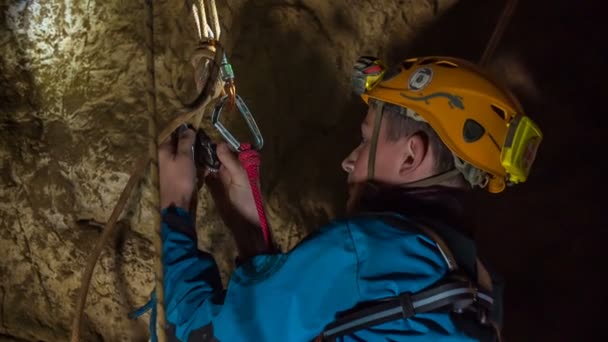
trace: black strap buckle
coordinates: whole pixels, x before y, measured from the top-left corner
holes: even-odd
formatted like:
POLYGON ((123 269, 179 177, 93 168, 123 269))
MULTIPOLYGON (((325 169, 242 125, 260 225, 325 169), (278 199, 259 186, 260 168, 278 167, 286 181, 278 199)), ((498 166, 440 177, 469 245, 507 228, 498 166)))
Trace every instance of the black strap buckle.
POLYGON ((404 293, 400 295, 399 296, 399 300, 402 310, 402 318, 405 319, 409 318, 415 315, 415 311, 412 303, 412 299, 410 293, 404 293))
POLYGON ((211 172, 218 172, 221 165, 216 153, 216 149, 217 145, 213 143, 210 137, 206 133, 203 129, 199 129, 196 135, 196 140, 194 148, 194 157, 197 168, 205 168, 211 172))

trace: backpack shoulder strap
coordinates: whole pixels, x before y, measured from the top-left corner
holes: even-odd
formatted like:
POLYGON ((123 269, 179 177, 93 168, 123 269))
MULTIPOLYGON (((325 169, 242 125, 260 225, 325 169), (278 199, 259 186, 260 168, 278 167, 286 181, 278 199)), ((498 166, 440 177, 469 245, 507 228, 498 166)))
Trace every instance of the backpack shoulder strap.
POLYGON ((447 244, 436 232, 429 228, 423 225, 419 225, 417 228, 421 230, 423 233, 425 235, 435 242, 436 245, 442 255, 446 261, 447 265, 451 272, 459 269, 459 267, 452 251, 447 244))
POLYGON ((370 302, 362 306, 349 311, 327 326, 315 341, 334 341, 337 337, 347 335, 356 331, 397 319, 407 319, 418 313, 442 310, 449 310, 460 312, 474 306, 483 311, 482 323, 491 325, 496 334, 497 340, 501 341, 499 328, 486 313, 491 312, 494 305, 492 279, 489 272, 480 260, 475 255, 474 268, 477 275, 476 284, 465 277, 454 275, 467 273, 460 270, 454 254, 446 241, 433 229, 428 226, 391 213, 375 213, 363 215, 381 219, 392 226, 408 230, 417 230, 432 240, 447 263, 450 275, 443 281, 415 294, 405 293, 392 297, 370 302))
MULTIPOLYGON (((440 252, 443 256, 451 272, 459 268, 453 253, 449 246, 440 235, 430 228, 425 225, 418 225, 418 227, 424 234, 435 242, 440 252)), ((477 284, 490 293, 493 291, 493 286, 491 277, 488 271, 479 258, 475 257, 475 264, 477 276, 477 284)))
MULTIPOLYGON (((407 219, 403 217, 390 213, 372 213, 367 215, 377 217, 394 226, 407 230, 418 230, 433 241, 444 258, 450 271, 455 271, 461 268, 450 246, 441 235, 436 232, 436 227, 431 228, 431 224, 422 223, 417 220, 416 221, 407 219)), ((489 272, 477 256, 475 250, 473 270, 475 271, 478 285, 486 291, 491 293, 493 290, 493 286, 492 279, 489 272)))

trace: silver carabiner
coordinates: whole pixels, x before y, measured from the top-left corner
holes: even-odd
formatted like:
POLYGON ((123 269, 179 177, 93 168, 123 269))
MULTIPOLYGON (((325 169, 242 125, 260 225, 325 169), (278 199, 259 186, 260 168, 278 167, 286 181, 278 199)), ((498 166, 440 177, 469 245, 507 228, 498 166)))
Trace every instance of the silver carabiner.
MULTIPOLYGON (((229 97, 228 95, 224 95, 219 101, 217 105, 216 105, 212 114, 212 123, 222 136, 228 143, 234 151, 240 152, 241 143, 230 133, 220 121, 220 117, 224 109, 224 107, 229 97)), ((238 94, 235 97, 238 110, 245 121, 254 139, 253 148, 259 151, 262 149, 264 141, 252 114, 247 107, 245 103, 238 94)))

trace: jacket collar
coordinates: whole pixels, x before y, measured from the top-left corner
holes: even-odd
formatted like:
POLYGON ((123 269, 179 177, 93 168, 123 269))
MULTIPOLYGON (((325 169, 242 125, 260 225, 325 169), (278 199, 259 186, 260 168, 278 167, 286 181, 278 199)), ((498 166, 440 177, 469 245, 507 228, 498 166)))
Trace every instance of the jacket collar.
POLYGON ((429 221, 437 221, 447 224, 467 236, 471 237, 473 233, 472 219, 465 214, 465 203, 468 190, 442 186, 435 186, 420 188, 387 187, 376 184, 367 183, 359 200, 358 211, 363 212, 395 212, 414 219, 429 221))

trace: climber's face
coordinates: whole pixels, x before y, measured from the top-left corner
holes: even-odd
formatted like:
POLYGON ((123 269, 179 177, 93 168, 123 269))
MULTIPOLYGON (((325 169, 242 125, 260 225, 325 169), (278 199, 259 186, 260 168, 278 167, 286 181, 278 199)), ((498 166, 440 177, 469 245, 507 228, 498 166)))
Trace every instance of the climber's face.
POLYGON ((391 186, 398 186, 402 184, 416 181, 433 175, 435 157, 428 147, 428 142, 421 134, 414 134, 407 136, 390 137, 389 128, 392 124, 390 118, 385 115, 381 123, 376 150, 374 173, 370 180, 368 167, 376 108, 372 103, 361 125, 361 142, 347 157, 342 163, 342 167, 348 174, 347 180, 349 187, 349 198, 357 197, 352 194, 360 189, 359 185, 369 180, 391 186))
MULTIPOLYGON (((342 167, 348 174, 347 181, 350 187, 357 183, 362 183, 368 180, 368 163, 371 145, 375 114, 375 109, 371 105, 361 125, 361 141, 352 151, 342 163, 342 167)), ((384 183, 395 184, 399 183, 400 158, 394 158, 400 154, 403 147, 399 141, 390 141, 387 137, 387 132, 388 120, 382 120, 377 144, 375 160, 375 169, 373 179, 384 183)))

